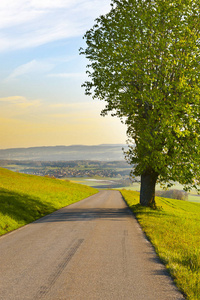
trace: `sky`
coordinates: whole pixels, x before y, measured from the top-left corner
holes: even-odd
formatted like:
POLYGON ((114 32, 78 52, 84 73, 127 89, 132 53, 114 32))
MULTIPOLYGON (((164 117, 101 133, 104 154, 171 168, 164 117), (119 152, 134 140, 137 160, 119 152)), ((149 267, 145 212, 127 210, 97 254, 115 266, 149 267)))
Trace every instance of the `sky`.
POLYGON ((126 143, 126 128, 117 117, 108 116, 104 117, 99 115, 105 104, 101 101, 95 100, 84 94, 84 89, 80 86, 87 78, 85 73, 88 62, 84 56, 79 54, 79 48, 85 46, 83 38, 84 33, 94 25, 94 19, 110 11, 110 0, 0 0, 0 130, 0 149, 24 147, 65 145, 74 145, 81 144, 88 145, 126 143))

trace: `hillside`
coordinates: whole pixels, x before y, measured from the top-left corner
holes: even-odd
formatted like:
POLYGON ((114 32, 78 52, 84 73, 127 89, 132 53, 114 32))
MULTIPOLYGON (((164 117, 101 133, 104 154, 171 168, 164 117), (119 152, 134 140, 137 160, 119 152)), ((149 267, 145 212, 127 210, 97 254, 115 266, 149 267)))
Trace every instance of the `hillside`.
POLYGON ((63 146, 41 147, 22 148, 4 149, 0 149, 0 160, 24 160, 45 161, 62 161, 85 160, 110 161, 115 161, 124 160, 124 156, 122 148, 127 149, 127 145, 119 144, 101 144, 103 145, 89 146, 81 145, 63 146))
POLYGON ((98 192, 97 190, 90 187, 56 179, 16 173, 5 169, 0 168, 0 235, 6 233, 31 222, 60 208, 81 200, 89 196, 98 192))

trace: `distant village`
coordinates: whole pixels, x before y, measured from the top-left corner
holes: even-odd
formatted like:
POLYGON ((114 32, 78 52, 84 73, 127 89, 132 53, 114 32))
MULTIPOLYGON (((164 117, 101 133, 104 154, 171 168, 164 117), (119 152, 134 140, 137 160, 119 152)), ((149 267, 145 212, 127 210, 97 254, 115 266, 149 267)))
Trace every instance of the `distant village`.
POLYGON ((125 179, 129 178, 129 176, 131 169, 130 165, 123 161, 110 162, 92 161, 86 161, 54 162, 46 161, 48 162, 32 161, 18 161, 0 160, 0 166, 15 171, 22 173, 35 175, 42 176, 46 176, 54 178, 62 178, 83 177, 88 178, 86 177, 116 178, 121 179, 125 179))
POLYGON ((19 172, 27 174, 31 174, 41 176, 46 176, 58 178, 62 178, 81 177, 104 177, 117 178, 121 178, 129 175, 129 171, 118 171, 106 169, 104 170, 93 169, 89 170, 82 170, 75 168, 63 168, 53 169, 49 168, 39 169, 33 169, 30 168, 26 169, 18 170, 19 172))

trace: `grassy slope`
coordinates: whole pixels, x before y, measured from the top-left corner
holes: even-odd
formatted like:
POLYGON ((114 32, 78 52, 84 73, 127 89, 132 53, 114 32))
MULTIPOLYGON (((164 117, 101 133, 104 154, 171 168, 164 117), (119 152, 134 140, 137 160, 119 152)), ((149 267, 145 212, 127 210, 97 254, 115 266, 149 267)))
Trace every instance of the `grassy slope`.
POLYGON ((33 221, 60 208, 83 199, 98 192, 97 190, 90 187, 50 178, 27 175, 16 173, 0 168, 0 235, 8 232, 20 227, 33 221))
POLYGON ((153 210, 149 208, 141 207, 139 204, 139 193, 131 191, 121 190, 122 195, 136 216, 142 227, 154 246, 156 251, 165 264, 171 274, 174 278, 177 285, 186 295, 187 299, 193 300, 196 299, 200 299, 200 204, 177 200, 162 198, 157 197, 156 202, 158 206, 158 210, 153 210))

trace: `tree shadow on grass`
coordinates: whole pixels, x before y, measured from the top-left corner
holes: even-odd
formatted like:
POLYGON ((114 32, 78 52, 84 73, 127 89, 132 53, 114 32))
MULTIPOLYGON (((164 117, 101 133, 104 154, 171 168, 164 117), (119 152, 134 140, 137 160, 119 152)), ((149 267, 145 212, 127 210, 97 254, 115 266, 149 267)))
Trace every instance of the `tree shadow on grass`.
MULTIPOLYGON (((54 206, 49 203, 43 203, 40 198, 21 193, 14 192, 6 189, 0 189, 0 211, 3 216, 2 221, 6 222, 6 216, 7 218, 7 222, 12 221, 12 220, 16 222, 20 225, 29 223, 46 215, 56 210, 54 206)), ((6 225, 6 231, 10 231, 9 228, 9 224, 6 225)), ((1 226, 1 219, 0 224, 1 226)))
POLYGON ((169 213, 164 210, 160 207, 159 207, 155 209, 148 207, 143 206, 139 204, 135 204, 137 205, 133 205, 129 206, 134 215, 139 219, 140 214, 144 215, 148 215, 149 217, 153 216, 151 217, 161 218, 163 216, 171 216, 173 215, 169 213))

